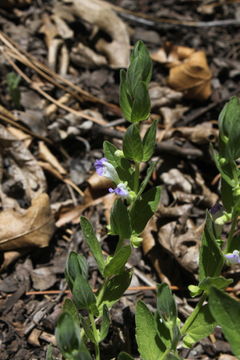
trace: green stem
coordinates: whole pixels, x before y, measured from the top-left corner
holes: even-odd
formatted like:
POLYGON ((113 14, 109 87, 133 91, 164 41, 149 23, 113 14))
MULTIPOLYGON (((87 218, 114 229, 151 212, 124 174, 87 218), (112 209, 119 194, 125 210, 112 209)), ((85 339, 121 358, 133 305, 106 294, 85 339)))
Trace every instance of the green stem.
POLYGON ((98 308, 100 304, 101 304, 104 293, 109 279, 109 277, 106 277, 104 280, 103 285, 101 287, 97 296, 97 300, 96 305, 98 308))
POLYGON ((100 360, 100 356, 99 341, 98 331, 97 330, 94 317, 92 313, 89 313, 89 317, 91 324, 93 332, 93 333, 95 340, 94 346, 95 348, 95 358, 96 360, 100 360))
POLYGON ((158 360, 165 360, 168 354, 170 353, 171 349, 170 347, 170 349, 166 349, 162 355, 160 356, 158 360))
POLYGON ((233 237, 237 223, 238 215, 235 210, 234 212, 233 210, 233 217, 230 231, 228 235, 227 241, 227 245, 226 248, 224 252, 227 253, 231 250, 232 250, 232 245, 233 237))
POLYGON ((137 194, 138 193, 139 183, 140 166, 140 163, 136 162, 135 161, 135 165, 134 180, 134 192, 137 194))
POLYGON ((191 314, 188 318, 183 326, 180 331, 182 336, 184 336, 187 332, 187 331, 192 324, 195 320, 198 314, 201 309, 204 302, 207 296, 207 294, 203 293, 197 305, 191 314))

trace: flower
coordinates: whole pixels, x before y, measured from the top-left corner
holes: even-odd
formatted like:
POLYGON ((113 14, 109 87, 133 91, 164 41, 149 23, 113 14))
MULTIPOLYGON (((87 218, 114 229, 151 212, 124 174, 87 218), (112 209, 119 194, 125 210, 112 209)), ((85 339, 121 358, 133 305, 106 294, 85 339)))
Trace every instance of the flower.
POLYGON ((238 250, 234 250, 232 254, 231 253, 229 254, 224 255, 225 258, 232 264, 240 264, 240 257, 239 252, 238 250))
POLYGON ((119 183, 115 189, 111 188, 109 188, 109 192, 111 193, 115 193, 117 195, 124 197, 128 197, 129 195, 129 193, 127 187, 124 183, 119 183))
POLYGON ((96 160, 94 164, 96 171, 98 175, 103 176, 108 178, 117 184, 118 182, 119 184, 120 180, 116 171, 112 164, 108 162, 109 161, 105 158, 101 158, 100 160, 96 160))

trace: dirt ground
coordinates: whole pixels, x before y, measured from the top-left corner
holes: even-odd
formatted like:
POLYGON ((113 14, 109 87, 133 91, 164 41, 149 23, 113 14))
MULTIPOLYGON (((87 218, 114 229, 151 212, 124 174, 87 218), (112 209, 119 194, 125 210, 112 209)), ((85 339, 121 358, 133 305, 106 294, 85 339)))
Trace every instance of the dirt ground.
MULTIPOLYGON (((102 157, 102 141, 107 140, 120 147, 123 135, 128 125, 122 117, 118 102, 119 86, 119 69, 127 66, 131 47, 137 40, 143 40, 151 53, 153 61, 153 75, 150 87, 152 106, 151 119, 159 119, 156 150, 153 158, 159 161, 149 185, 163 185, 162 201, 157 212, 144 231, 142 248, 135 251, 128 264, 134 271, 131 287, 111 312, 112 320, 110 332, 101 349, 103 360, 113 359, 123 349, 138 358, 134 334, 134 316, 136 300, 142 299, 154 310, 156 282, 167 282, 173 289, 178 304, 179 316, 182 320, 194 309, 196 301, 190 297, 186 286, 197 283, 198 253, 205 212, 218 201, 219 176, 209 152, 209 143, 217 147, 217 118, 226 100, 240 92, 240 1, 180 0, 145 1, 118 0, 108 2, 81 0, 1 0, 0 5, 0 248, 1 253, 0 296, 0 360, 45 359, 48 344, 53 344, 56 359, 61 359, 54 337, 54 329, 65 297, 69 295, 64 277, 64 266, 69 252, 75 250, 86 256, 90 265, 91 285, 96 289, 101 282, 93 259, 79 229, 79 217, 82 213, 91 220, 106 252, 112 254, 117 240, 108 235, 106 228, 114 196, 107 191, 109 183, 95 174, 93 163, 102 157)), ((192 349, 180 349, 184 359, 235 359, 219 328, 210 337, 200 342, 192 349)), ((237 297, 239 285, 239 267, 226 271, 225 275, 234 278, 232 290, 237 297)), ((150 120, 145 122, 144 129, 149 126, 150 120)), ((143 167, 140 176, 146 175, 143 167)))

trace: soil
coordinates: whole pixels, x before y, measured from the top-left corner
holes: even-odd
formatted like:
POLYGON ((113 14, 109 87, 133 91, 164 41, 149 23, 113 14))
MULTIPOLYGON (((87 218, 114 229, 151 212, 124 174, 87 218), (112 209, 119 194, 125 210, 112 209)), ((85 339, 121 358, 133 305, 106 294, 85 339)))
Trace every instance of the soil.
MULTIPOLYGON (((103 155, 102 145, 105 139, 120 147, 123 135, 128 125, 119 111, 119 66, 113 66, 109 55, 97 49, 99 39, 111 42, 111 36, 97 25, 66 12, 56 20, 54 9, 58 5, 71 6, 63 1, 51 0, 10 1, 0 3, 0 124, 1 128, 0 143, 0 201, 2 220, 0 235, 1 264, 0 291, 0 337, 1 341, 0 360, 45 359, 49 344, 53 344, 53 353, 57 360, 62 358, 56 346, 54 330, 64 300, 69 295, 64 275, 65 262, 70 251, 76 251, 87 257, 90 268, 90 283, 95 289, 101 281, 96 265, 83 239, 79 224, 79 216, 83 214, 90 219, 107 253, 111 254, 116 246, 116 238, 107 235, 106 227, 113 198, 107 193, 108 183, 96 176, 93 163, 103 155), (30 216, 18 221, 10 211, 27 216, 35 198, 40 227, 48 218, 48 227, 37 233, 32 230, 30 216), (10 244, 9 239, 19 226, 19 233, 26 231, 34 234, 34 241, 22 237, 10 244), (44 192, 48 197, 40 197, 44 192)), ((210 1, 164 0, 160 1, 140 0, 119 0, 108 2, 116 6, 113 10, 126 26, 131 46, 142 39, 153 56, 153 74, 150 88, 152 103, 152 119, 159 119, 158 140, 154 157, 158 164, 149 185, 163 185, 161 206, 143 234, 143 247, 135 250, 128 264, 135 270, 131 287, 111 311, 111 325, 109 334, 102 345, 102 360, 114 359, 120 351, 126 351, 139 359, 134 332, 135 303, 142 298, 152 309, 156 308, 156 292, 151 287, 163 281, 169 284, 176 296, 180 319, 184 319, 194 308, 196 301, 190 297, 187 287, 197 282, 199 244, 206 210, 212 207, 219 199, 219 182, 218 173, 209 153, 209 143, 217 147, 217 118, 225 103, 233 95, 239 96, 240 64, 240 5, 239 1, 210 1), (189 53, 203 51, 205 58, 194 64, 200 87, 186 77, 187 69, 178 66, 189 63, 189 53), (170 83, 170 73, 175 67, 174 81, 170 83), (175 85, 178 74, 181 82, 175 85)), ((199 342, 191 349, 180 348, 183 359, 235 359, 219 328, 211 336, 199 342)), ((239 271, 237 267, 232 270, 226 269, 225 275, 235 279, 231 290, 238 296, 239 271)), ((143 168, 141 174, 142 179, 147 171, 143 168)))

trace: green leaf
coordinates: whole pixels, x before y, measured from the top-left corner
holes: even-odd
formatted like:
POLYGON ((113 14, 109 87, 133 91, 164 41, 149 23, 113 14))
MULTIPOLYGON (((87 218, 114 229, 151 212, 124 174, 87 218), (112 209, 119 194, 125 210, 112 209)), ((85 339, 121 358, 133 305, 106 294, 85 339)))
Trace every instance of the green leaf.
POLYGON ((116 168, 121 165, 121 158, 115 155, 116 151, 118 151, 118 148, 111 143, 107 141, 104 141, 103 145, 103 149, 104 153, 105 156, 112 165, 116 168))
POLYGON ((221 289, 225 288, 230 285, 233 281, 233 279, 227 279, 221 276, 217 277, 208 277, 202 280, 199 284, 199 288, 204 291, 208 292, 212 286, 217 287, 215 288, 221 289))
POLYGON ((122 69, 120 71, 120 90, 119 88, 120 96, 119 101, 121 109, 123 113, 124 118, 129 121, 131 121, 132 103, 131 98, 128 92, 128 85, 126 81, 126 70, 122 69))
POLYGON ((224 265, 224 260, 221 249, 219 247, 214 236, 214 224, 211 217, 207 211, 205 227, 203 235, 201 241, 200 253, 199 266, 199 280, 201 281, 208 277, 217 277, 220 273, 222 269, 223 263, 224 265))
POLYGON ((90 286, 85 278, 84 278, 80 275, 78 275, 74 282, 72 293, 73 293, 73 300, 76 306, 79 310, 82 309, 91 309, 92 305, 96 303, 96 298, 90 286))
POLYGON ((54 360, 53 355, 53 348, 51 344, 49 346, 48 344, 46 356, 46 360, 54 360))
POLYGON ((128 128, 124 136, 123 143, 123 148, 124 156, 129 159, 134 161, 141 162, 142 161, 143 153, 143 147, 139 131, 139 128, 137 124, 133 124, 128 127, 128 128))
POLYGON ((90 322, 89 318, 84 318, 80 313, 81 325, 83 328, 86 336, 92 343, 97 344, 98 342, 94 335, 92 328, 91 322, 90 322))
POLYGON ((129 187, 133 190, 133 183, 134 183, 132 174, 133 172, 130 161, 122 157, 116 155, 116 151, 120 151, 114 145, 107 141, 105 141, 103 145, 104 153, 105 156, 108 160, 115 168, 121 181, 123 182, 127 182, 129 187))
POLYGON ((142 81, 146 83, 146 85, 150 82, 152 74, 152 61, 149 53, 148 50, 142 41, 138 41, 135 45, 130 58, 130 64, 129 68, 127 72, 127 82, 129 86, 131 94, 132 92, 133 94, 135 86, 141 81, 142 81))
POLYGON ((175 301, 171 291, 168 286, 167 284, 163 283, 157 286, 157 308, 158 312, 162 319, 166 322, 171 321, 175 323, 177 318, 177 309, 175 301))
POLYGON ((109 308, 111 308, 113 304, 119 300, 129 286, 131 281, 132 276, 132 272, 130 271, 124 271, 120 274, 116 275, 107 281, 107 283, 103 290, 103 292, 97 302, 99 310, 99 312, 104 305, 105 305, 109 308))
POLYGON ((105 265, 105 261, 103 256, 101 247, 99 242, 96 236, 92 226, 88 219, 82 216, 80 220, 80 224, 83 232, 84 238, 88 245, 97 263, 100 273, 103 274, 104 269, 105 265))
POLYGON ((202 306, 197 316, 189 327, 185 336, 183 339, 184 344, 188 347, 192 347, 195 343, 211 334, 216 326, 217 324, 216 322, 210 313, 208 304, 202 306))
POLYGON ((121 248, 116 252, 110 261, 106 266, 104 272, 104 276, 107 277, 114 275, 116 275, 122 272, 126 263, 128 259, 131 254, 131 248, 129 245, 121 248))
POLYGON ((106 337, 107 336, 110 324, 110 320, 107 306, 103 306, 103 310, 102 321, 100 329, 99 342, 103 341, 106 337))
POLYGON ((134 358, 127 353, 125 352, 121 352, 118 356, 117 360, 134 360, 134 358))
POLYGON ((132 231, 131 228, 130 219, 127 207, 126 207, 121 199, 117 199, 114 203, 114 204, 111 210, 110 220, 111 232, 114 235, 118 235, 123 239, 129 239, 131 235, 132 231))
POLYGON ((136 123, 145 120, 150 116, 151 104, 149 95, 147 87, 145 83, 141 82, 136 85, 136 86, 134 90, 134 98, 132 106, 131 118, 131 122, 136 123))
POLYGON ((63 308, 63 312, 67 312, 78 322, 80 321, 79 314, 77 309, 75 305, 71 299, 67 298, 64 301, 63 308))
POLYGON ((154 316, 143 302, 139 301, 136 308, 136 338, 138 346, 138 350, 143 360, 158 360, 165 350, 166 349, 164 345, 158 335, 157 328, 156 330, 154 316))
POLYGON ((81 342, 80 333, 80 328, 79 326, 72 316, 67 312, 63 312, 60 316, 57 322, 56 330, 55 334, 57 343, 60 350, 64 356, 72 354, 78 350, 79 350, 81 342))
POLYGON ((221 199, 224 207, 226 211, 230 213, 234 205, 233 190, 231 186, 226 182, 224 178, 222 178, 221 181, 221 199))
POLYGON ((65 272, 65 276, 69 286, 72 291, 74 281, 79 274, 83 276, 86 280, 88 276, 88 265, 86 260, 83 256, 72 251, 69 255, 66 263, 65 272))
POLYGON ((156 134, 157 124, 157 120, 155 120, 151 125, 147 131, 143 139, 143 161, 148 161, 152 156, 153 155, 156 143, 156 134))
POLYGON ((155 187, 151 189, 144 193, 140 199, 136 200, 130 212, 130 214, 132 229, 136 234, 140 234, 144 229, 147 223, 152 216, 155 212, 156 211, 160 201, 161 189, 160 187, 155 187))
POLYGON ((155 162, 150 162, 149 166, 147 170, 147 173, 142 182, 140 186, 140 187, 139 191, 137 195, 137 198, 138 200, 145 189, 148 183, 155 168, 157 164, 156 160, 155 162))
POLYGON ((217 323, 222 327, 222 330, 226 338, 229 343, 234 354, 240 360, 240 349, 239 345, 240 333, 240 326, 239 328, 240 320, 240 302, 235 300, 220 290, 213 287, 210 291, 209 298, 209 304, 210 310, 217 323))
MULTIPOLYGON (((235 96, 231 98, 229 102, 225 105, 219 116, 219 121, 220 137, 222 141, 222 146, 225 142, 227 152, 225 152, 225 155, 229 155, 229 160, 236 160, 240 155, 239 139, 240 137, 240 103, 239 98, 235 96)), ((221 146, 220 149, 221 152, 221 146)))

